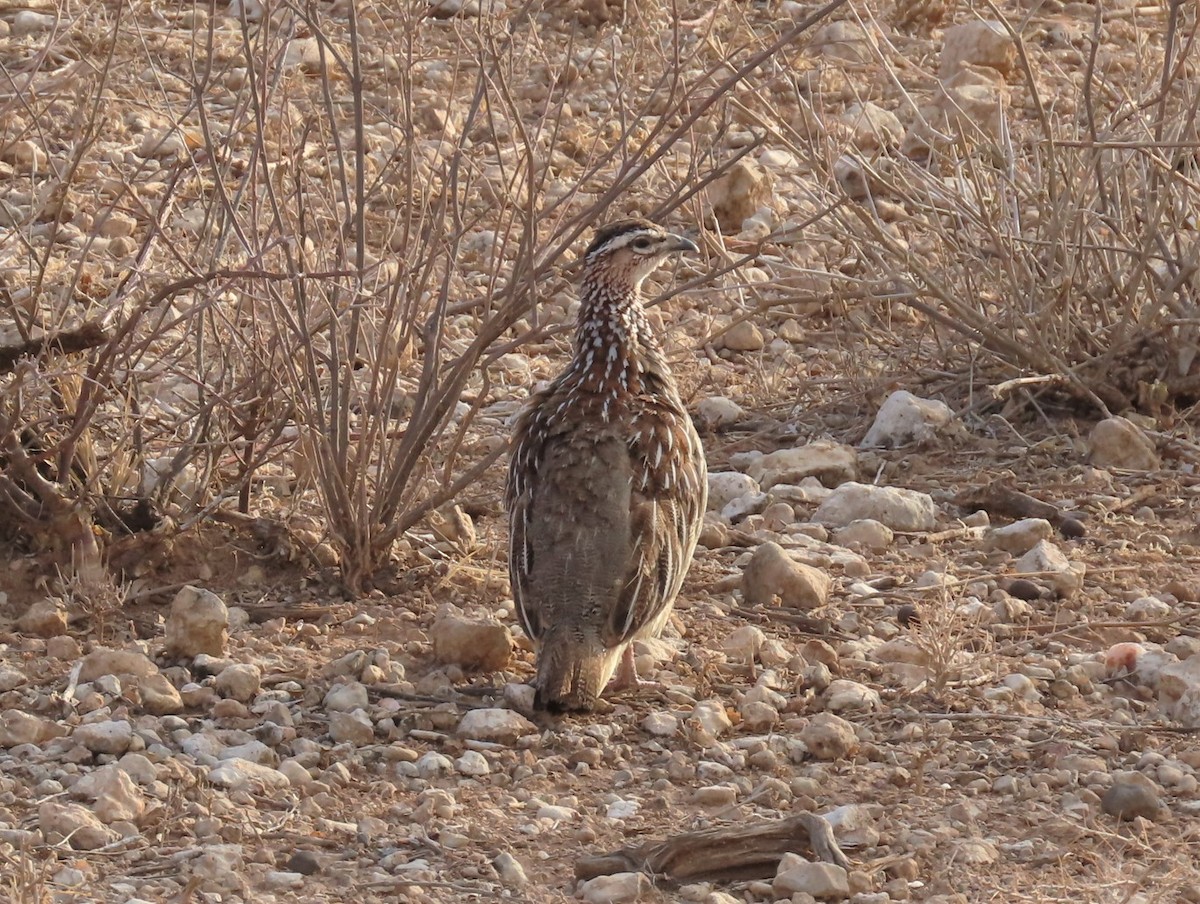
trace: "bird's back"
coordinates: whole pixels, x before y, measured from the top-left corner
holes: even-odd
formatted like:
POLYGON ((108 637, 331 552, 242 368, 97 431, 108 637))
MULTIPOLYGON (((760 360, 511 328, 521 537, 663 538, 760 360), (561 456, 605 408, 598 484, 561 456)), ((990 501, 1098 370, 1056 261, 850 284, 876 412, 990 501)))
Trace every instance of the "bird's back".
POLYGON ((526 633, 544 648, 538 672, 561 677, 567 699, 583 703, 603 690, 621 646, 636 637, 657 635, 668 617, 695 547, 704 510, 707 485, 703 452, 690 419, 668 377, 643 386, 641 392, 615 397, 581 392, 569 383, 569 374, 535 399, 517 427, 508 489, 511 526, 510 574, 518 612, 526 633), (571 670, 557 669, 555 656, 570 662, 571 670))

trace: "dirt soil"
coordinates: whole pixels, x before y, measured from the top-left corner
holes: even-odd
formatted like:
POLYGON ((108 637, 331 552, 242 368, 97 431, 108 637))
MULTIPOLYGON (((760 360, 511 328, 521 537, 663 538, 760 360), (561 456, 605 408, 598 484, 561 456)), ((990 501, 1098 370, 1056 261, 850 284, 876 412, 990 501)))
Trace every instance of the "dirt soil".
MULTIPOLYGON (((1145 667, 1200 656, 1200 462, 1187 403, 1131 414, 1155 444, 1153 468, 1098 467, 1089 457, 1097 407, 1060 387, 1022 386, 993 401, 985 387, 1014 373, 988 368, 924 317, 833 291, 855 277, 856 249, 817 230, 802 242, 768 245, 753 274, 723 277, 662 304, 660 323, 715 472, 750 471, 756 455, 827 439, 848 446, 857 481, 929 494, 934 523, 872 532, 869 544, 812 519, 841 477, 769 494, 732 519, 714 513, 664 638, 637 646, 645 690, 612 698, 607 712, 533 721, 510 736, 465 738, 459 723, 474 709, 518 710, 535 659, 515 620, 506 574, 501 461, 458 500, 474 529, 448 542, 424 526, 398 542, 394 563, 365 594, 347 599, 335 573, 295 550, 325 543, 315 496, 279 497, 264 514, 305 528, 267 541, 245 524, 191 519, 117 606, 66 601, 67 627, 18 620, 58 590, 47 559, 27 545, 7 545, 0 595, 0 900, 18 902, 349 902, 587 901, 804 902, 814 899, 774 878, 704 878, 576 889, 579 860, 694 830, 841 810, 837 836, 851 863, 845 887, 820 894, 860 902, 1200 902, 1200 743, 1145 667), (747 562, 769 540, 832 579, 818 606, 749 602, 742 588, 747 562), (213 592, 229 607, 226 651, 205 660, 166 650, 174 594, 186 583, 213 592), (449 613, 506 624, 516 639, 506 666, 481 673, 434 654, 432 627, 449 613), (896 388, 947 402, 955 417, 922 442, 877 449, 858 448, 882 403, 896 388), (1002 549, 988 530, 1020 519, 1017 491, 1053 506, 1046 538, 1063 560, 1014 584, 1022 550, 1002 549), (148 675, 78 673, 95 650, 130 648, 149 654, 148 675), (850 728, 824 757, 815 753, 814 719, 834 711, 850 728), (110 743, 79 729, 116 721, 135 729, 110 743), (755 306, 760 283, 805 299, 755 306), (174 687, 148 710, 150 672, 174 687)), ((0 137, 6 179, 41 166, 11 141, 32 141, 60 167, 71 162, 71 67, 114 54, 114 72, 75 200, 84 214, 139 165, 143 136, 184 108, 189 67, 217 22, 215 52, 235 68, 241 27, 225 5, 48 4, 0 8, 0 62, 11 85, 31 78, 46 100, 0 137), (106 40, 120 12, 128 31, 119 47, 106 40)), ((592 102, 627 52, 660 45, 666 22, 691 33, 711 58, 760 46, 816 7, 719 1, 672 13, 668 4, 555 3, 527 18, 486 3, 484 22, 506 22, 524 48, 530 118, 543 114, 551 83, 578 93, 570 154, 620 118, 616 106, 592 102), (571 68, 582 46, 606 48, 609 63, 571 68)), ((859 17, 888 40, 846 71, 802 40, 750 82, 742 98, 749 130, 765 96, 779 102, 779 122, 802 120, 771 79, 824 72, 812 106, 832 119, 866 97, 909 120, 899 90, 931 96, 946 27, 994 15, 983 2, 898 30, 892 8, 866 3, 839 10, 842 21, 859 17)), ((1077 89, 1096 6, 1003 1, 996 6, 1020 31, 1047 98, 1077 89)), ((499 443, 520 400, 568 360, 567 335, 510 354, 467 444, 499 443)), ((417 30, 415 90, 437 93, 439 73, 472 66, 454 33, 478 27, 478 4, 439 1, 417 30)), ((1102 3, 1106 65, 1161 47, 1166 6, 1102 3)), ((754 230, 721 237, 699 200, 671 222, 703 233, 713 256, 755 248, 754 230)), ((17 219, 35 251, 45 224, 29 213, 46 176, 11 183, 0 211, 17 219)), ((92 278, 106 285, 131 266, 123 227, 102 234, 92 278)), ((788 194, 787 161, 767 156, 779 220, 812 211, 788 194)), ((1013 74, 1012 129, 1031 128, 1041 114, 1013 74)), ((387 9, 367 6, 372 41, 388 33, 387 9)), ((649 213, 657 198, 630 196, 613 213, 649 213)), ((657 278, 663 288, 705 272, 698 263, 657 278)), ((181 195, 173 228, 188 231, 188 206, 203 199, 181 195)), ((317 4, 332 28, 347 21, 341 5, 317 4)), ((214 84, 238 99, 241 85, 228 69, 214 84)), ((382 62, 370 78, 402 80, 382 62)), ((313 89, 310 70, 287 76, 313 89)), ((34 253, 7 241, 10 258, 34 253)))

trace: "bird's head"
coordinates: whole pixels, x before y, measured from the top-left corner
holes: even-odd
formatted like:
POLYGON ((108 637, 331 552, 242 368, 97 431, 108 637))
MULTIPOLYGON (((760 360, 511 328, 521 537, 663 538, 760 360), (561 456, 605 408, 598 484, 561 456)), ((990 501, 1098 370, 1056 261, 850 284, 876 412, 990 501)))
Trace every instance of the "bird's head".
POLYGON ((597 232, 585 255, 585 277, 602 273, 607 280, 636 289, 648 275, 671 256, 684 252, 695 252, 699 250, 697 244, 687 237, 670 232, 647 220, 637 218, 617 221, 600 228, 597 232))

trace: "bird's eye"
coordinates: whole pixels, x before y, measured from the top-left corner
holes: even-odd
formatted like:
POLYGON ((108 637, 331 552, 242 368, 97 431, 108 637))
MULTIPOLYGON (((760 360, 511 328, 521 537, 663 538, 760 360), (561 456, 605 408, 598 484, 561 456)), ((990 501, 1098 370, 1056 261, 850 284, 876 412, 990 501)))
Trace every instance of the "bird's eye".
POLYGON ((632 246, 634 249, 643 251, 648 250, 651 246, 651 240, 647 237, 641 237, 633 241, 632 246))

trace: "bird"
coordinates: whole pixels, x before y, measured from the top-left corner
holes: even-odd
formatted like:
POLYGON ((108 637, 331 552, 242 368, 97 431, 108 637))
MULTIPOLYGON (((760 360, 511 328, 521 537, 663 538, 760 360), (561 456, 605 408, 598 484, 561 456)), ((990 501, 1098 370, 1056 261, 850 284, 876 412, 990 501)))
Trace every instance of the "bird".
POLYGON ((553 713, 593 711, 605 690, 640 686, 633 657, 633 640, 659 636, 668 619, 695 551, 707 502, 707 467, 703 446, 646 313, 640 288, 647 276, 671 257, 700 250, 694 241, 641 218, 621 219, 598 229, 583 257, 579 312, 571 361, 547 387, 534 395, 515 423, 505 494, 509 523, 509 574, 518 620, 537 650, 534 706, 553 713))

